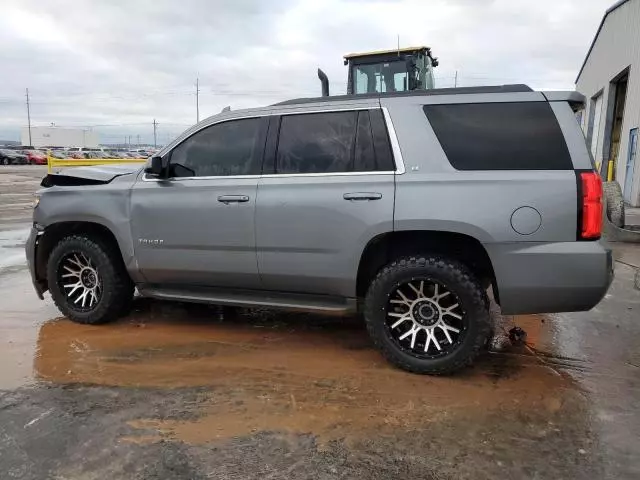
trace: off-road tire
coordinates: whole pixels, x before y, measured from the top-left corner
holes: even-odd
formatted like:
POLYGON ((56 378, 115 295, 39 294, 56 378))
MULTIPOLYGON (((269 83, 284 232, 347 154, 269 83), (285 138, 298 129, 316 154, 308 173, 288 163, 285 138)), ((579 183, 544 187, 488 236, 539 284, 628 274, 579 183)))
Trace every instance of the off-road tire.
POLYGON ((607 217, 608 217, 612 224, 620 228, 624 228, 625 224, 625 214, 624 199, 620 185, 616 180, 609 182, 603 182, 603 188, 605 199, 607 217))
POLYGON ((455 260, 439 255, 423 255, 399 258, 381 270, 370 285, 365 300, 365 322, 370 336, 374 344, 389 361, 402 369, 419 374, 442 375, 451 374, 471 364, 485 345, 490 335, 491 327, 488 298, 479 281, 466 266, 455 260), (461 344, 451 353, 443 357, 431 359, 418 358, 402 350, 392 339, 385 325, 387 304, 392 291, 400 284, 421 277, 428 277, 443 283, 457 295, 468 319, 468 326, 461 344))
POLYGON ((96 325, 108 322, 126 314, 131 305, 134 290, 134 286, 124 266, 119 250, 114 246, 98 237, 80 234, 78 235, 71 235, 60 240, 53 249, 48 259, 47 268, 47 276, 52 297, 56 305, 63 314, 76 323, 96 325), (102 293, 96 306, 88 312, 79 312, 69 306, 66 293, 61 289, 57 282, 57 272, 59 264, 68 253, 82 253, 89 258, 96 266, 102 282, 102 293))

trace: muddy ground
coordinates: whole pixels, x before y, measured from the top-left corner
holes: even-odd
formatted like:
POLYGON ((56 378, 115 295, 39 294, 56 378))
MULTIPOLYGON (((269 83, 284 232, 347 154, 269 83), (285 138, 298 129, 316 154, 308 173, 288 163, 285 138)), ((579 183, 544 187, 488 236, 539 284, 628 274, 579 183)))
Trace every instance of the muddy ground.
POLYGON ((31 195, 44 171, 37 167, 5 167, 0 173, 0 478, 23 479, 349 479, 475 479, 492 478, 561 479, 640 478, 640 292, 633 288, 634 266, 640 251, 621 247, 614 285, 602 303, 591 312, 498 319, 501 329, 517 324, 528 332, 527 345, 484 354, 475 367, 451 378, 420 377, 390 367, 370 345, 361 320, 261 310, 226 309, 137 299, 132 315, 116 323, 98 327, 76 325, 59 316, 49 297, 41 303, 32 290, 21 247, 29 224, 31 195))

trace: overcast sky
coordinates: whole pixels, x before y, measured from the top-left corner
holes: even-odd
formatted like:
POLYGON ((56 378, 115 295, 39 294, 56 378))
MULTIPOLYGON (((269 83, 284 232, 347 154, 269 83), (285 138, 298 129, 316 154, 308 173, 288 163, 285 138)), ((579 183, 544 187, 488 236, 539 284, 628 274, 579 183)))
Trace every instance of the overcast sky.
POLYGON ((215 114, 229 104, 233 109, 265 105, 293 97, 319 95, 320 87, 315 68, 322 67, 329 76, 332 94, 345 93, 347 72, 341 57, 350 52, 395 48, 399 33, 401 46, 429 45, 441 63, 436 69, 436 86, 452 86, 456 70, 459 85, 526 83, 538 89, 570 89, 603 14, 614 0, 267 0, 0 0, 0 139, 19 139, 20 126, 26 125, 25 88, 30 88, 32 125, 92 126, 106 143, 122 141, 126 135, 141 135, 142 142, 152 140, 152 119, 159 121, 159 140, 163 143, 196 121, 195 80, 200 79, 200 118, 215 114))

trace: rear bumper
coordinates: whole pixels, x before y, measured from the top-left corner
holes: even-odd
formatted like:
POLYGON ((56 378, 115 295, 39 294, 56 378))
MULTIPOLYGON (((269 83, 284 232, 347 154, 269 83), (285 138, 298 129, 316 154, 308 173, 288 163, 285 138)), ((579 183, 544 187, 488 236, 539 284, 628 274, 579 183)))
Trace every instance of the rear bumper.
POLYGON ((25 249, 27 260, 27 262, 33 284, 37 294, 40 299, 44 299, 43 295, 45 291, 43 284, 38 278, 37 269, 37 263, 36 261, 38 238, 41 233, 36 228, 32 227, 26 243, 25 249))
POLYGON ((604 241, 596 242, 524 243, 498 244, 485 245, 492 261, 496 278, 501 309, 504 314, 523 314, 580 311, 589 310, 599 303, 606 293, 613 279, 613 259, 611 250, 604 241))

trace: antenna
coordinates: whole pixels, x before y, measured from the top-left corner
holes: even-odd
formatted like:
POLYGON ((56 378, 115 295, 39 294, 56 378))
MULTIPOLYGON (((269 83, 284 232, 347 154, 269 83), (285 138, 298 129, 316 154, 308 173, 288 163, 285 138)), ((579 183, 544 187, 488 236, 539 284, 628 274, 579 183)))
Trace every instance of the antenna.
POLYGON ((197 78, 196 81, 196 102, 197 120, 197 124, 199 121, 199 78, 197 78))

